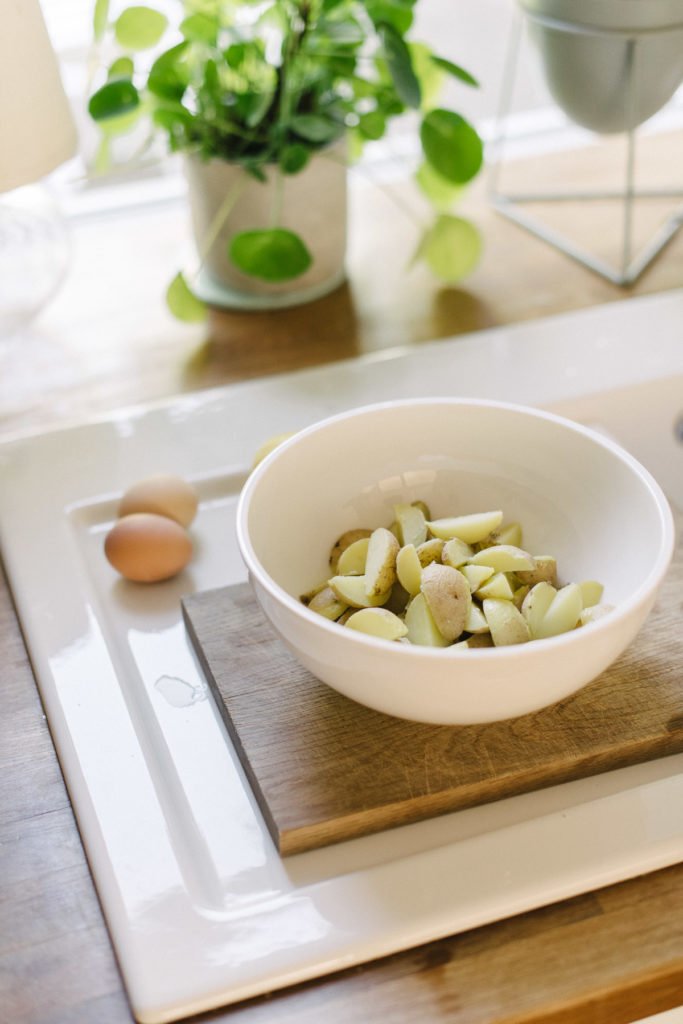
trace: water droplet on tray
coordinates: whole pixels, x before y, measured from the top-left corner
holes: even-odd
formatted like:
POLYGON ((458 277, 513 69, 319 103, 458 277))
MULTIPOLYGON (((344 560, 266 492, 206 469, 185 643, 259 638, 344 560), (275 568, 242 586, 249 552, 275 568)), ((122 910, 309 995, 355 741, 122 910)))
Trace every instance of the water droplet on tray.
POLYGON ((206 699, 207 693, 205 685, 201 683, 193 684, 179 677, 164 675, 155 680, 155 688, 173 707, 187 707, 200 701, 206 699))

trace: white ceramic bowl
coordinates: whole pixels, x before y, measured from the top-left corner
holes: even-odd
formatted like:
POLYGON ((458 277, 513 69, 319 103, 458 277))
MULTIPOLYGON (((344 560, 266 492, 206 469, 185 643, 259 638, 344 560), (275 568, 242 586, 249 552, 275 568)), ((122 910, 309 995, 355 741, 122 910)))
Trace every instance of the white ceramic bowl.
POLYGON ((567 697, 597 677, 630 643, 646 619, 673 554, 673 517, 664 495, 650 474, 624 450, 588 429, 548 413, 498 402, 451 399, 416 399, 369 406, 329 418, 298 433, 268 456, 250 476, 241 494, 237 515, 238 544, 263 611, 290 650, 320 680, 359 703, 395 716, 432 723, 464 724, 499 720, 532 712, 567 697), (328 554, 335 539, 347 529, 391 524, 393 503, 426 500, 434 517, 502 508, 506 520, 520 520, 524 529, 524 546, 534 554, 555 554, 563 581, 600 580, 615 610, 599 621, 565 635, 515 646, 473 650, 433 649, 374 639, 328 621, 305 607, 298 597, 329 575, 328 554))

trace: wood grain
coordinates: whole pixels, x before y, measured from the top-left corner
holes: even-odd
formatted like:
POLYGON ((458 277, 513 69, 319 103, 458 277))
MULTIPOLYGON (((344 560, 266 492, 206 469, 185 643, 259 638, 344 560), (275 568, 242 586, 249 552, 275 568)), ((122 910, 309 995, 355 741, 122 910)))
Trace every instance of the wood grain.
MULTIPOLYGON (((281 853, 290 854, 655 758, 683 750, 683 633, 680 629, 679 595, 683 589, 683 548, 680 538, 675 558, 647 625, 620 659, 597 680, 571 698, 534 714, 483 726, 445 727, 404 721, 361 706, 320 683, 287 650, 264 617, 247 583, 189 596, 183 602, 184 620, 273 838, 281 853)), ((680 536, 683 516, 677 516, 680 536)))

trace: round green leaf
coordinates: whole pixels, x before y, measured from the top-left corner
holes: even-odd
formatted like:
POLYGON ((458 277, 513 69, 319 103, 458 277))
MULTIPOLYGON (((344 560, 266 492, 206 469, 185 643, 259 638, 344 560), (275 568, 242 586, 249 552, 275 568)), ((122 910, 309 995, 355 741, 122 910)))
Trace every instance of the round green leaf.
POLYGON ((128 79, 132 79, 134 72, 134 64, 131 58, 124 56, 114 60, 108 70, 107 76, 109 80, 121 78, 128 79))
POLYGON ((366 114, 361 114, 359 118, 358 129, 361 135, 368 140, 375 141, 381 139, 385 133, 386 129, 386 121, 382 113, 378 111, 371 111, 366 114))
POLYGON ((205 304, 192 293, 183 274, 179 272, 171 282, 166 293, 166 303, 173 316, 184 322, 200 322, 206 319, 207 311, 205 304))
POLYGON ((460 197, 464 186, 453 184, 441 176, 426 160, 420 166, 415 175, 415 180, 423 194, 437 210, 447 212, 460 197))
POLYGON ((167 25, 167 18, 160 12, 152 8, 144 6, 133 6, 124 10, 116 21, 114 28, 117 41, 125 49, 135 51, 148 49, 156 45, 162 37, 167 25))
POLYGON ((115 79, 107 83, 91 96, 88 106, 89 115, 96 121, 102 121, 120 116, 128 113, 136 108, 140 102, 139 94, 135 86, 128 79, 115 79))
POLYGON ((215 45, 217 41, 219 29, 218 17, 198 12, 190 15, 181 22, 180 26, 180 30, 184 37, 189 40, 210 45, 215 45))
POLYGON ((308 162, 310 155, 310 151, 305 145, 295 143, 284 147, 280 155, 279 164, 284 173, 289 174, 295 174, 301 171, 308 162))
POLYGON ((481 139, 474 128, 461 116, 451 111, 443 109, 434 109, 424 116, 420 130, 420 135, 423 151, 428 161, 441 176, 454 183, 464 183, 472 179, 480 170, 483 159, 483 147, 481 139))
POLYGON ((185 41, 164 52, 155 60, 150 69, 147 81, 147 88, 153 95, 166 100, 181 100, 190 81, 189 70, 183 59, 185 55, 189 44, 185 41))
POLYGON ((416 254, 416 259, 423 259, 437 277, 448 283, 455 283, 470 273, 475 267, 480 259, 482 248, 481 237, 476 227, 467 220, 447 214, 442 214, 424 236, 416 254))
POLYGON ((265 230, 256 230, 241 232, 232 237, 229 247, 229 257, 238 268, 246 274, 271 282, 277 282, 289 280, 302 275, 311 265, 312 259, 309 251, 299 236, 288 230, 280 228, 265 230))

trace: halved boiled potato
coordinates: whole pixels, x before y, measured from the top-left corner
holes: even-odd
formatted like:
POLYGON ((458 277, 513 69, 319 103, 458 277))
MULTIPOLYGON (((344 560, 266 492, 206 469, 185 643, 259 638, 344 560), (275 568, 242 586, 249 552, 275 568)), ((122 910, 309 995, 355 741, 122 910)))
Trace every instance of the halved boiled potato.
POLYGON ((583 606, 582 603, 581 590, 578 584, 569 584, 557 592, 537 629, 536 638, 541 639, 558 635, 574 629, 579 622, 583 606))
POLYGON ((313 596, 308 604, 309 609, 333 621, 338 619, 347 609, 348 603, 340 599, 334 592, 331 587, 326 586, 313 596))
POLYGON ((337 573, 338 562, 341 555, 348 547, 356 541, 363 538, 369 538, 372 531, 365 528, 356 528, 344 532, 336 541, 331 550, 329 558, 329 563, 333 573, 337 573))
POLYGON ((603 587, 601 583, 593 580, 587 580, 579 583, 582 597, 583 608, 587 609, 596 605, 601 601, 603 594, 603 587))
POLYGON ((421 508, 416 505, 406 504, 396 504, 394 508, 394 515, 399 527, 399 534, 403 545, 412 544, 417 547, 427 539, 427 529, 425 517, 421 508))
POLYGON ((348 617, 345 623, 346 627, 356 630, 365 634, 392 641, 397 640, 407 635, 408 629, 404 622, 396 615, 383 608, 377 607, 375 608, 367 608, 356 611, 348 617))
POLYGON ((497 572, 516 572, 534 569, 534 558, 528 553, 512 545, 497 544, 488 548, 483 549, 472 556, 469 564, 488 566, 492 568, 497 572))
POLYGON ((555 557, 544 555, 540 555, 533 558, 533 567, 528 570, 518 570, 517 573, 520 583, 532 586, 540 582, 546 582, 556 585, 557 566, 555 557))
POLYGON ((525 619, 511 601, 490 598, 483 601, 483 611, 490 628, 492 638, 495 646, 506 646, 527 642, 531 639, 529 628, 525 619))
POLYGON ((463 565, 458 568, 467 579, 473 592, 477 590, 489 579, 494 575, 494 569, 488 566, 481 566, 463 565))
POLYGON ((337 566, 337 574, 342 575, 362 575, 365 571, 366 562, 369 543, 369 538, 365 537, 355 541, 346 548, 340 555, 337 566))
POLYGON ((398 580, 407 592, 413 596, 419 593, 422 574, 422 566, 415 547, 413 544, 408 544, 400 549, 396 558, 396 569, 398 580))
POLYGON ((468 615, 465 624, 465 631, 474 634, 488 633, 490 628, 482 609, 479 605, 473 602, 470 607, 468 615))
POLYGON ((468 581, 459 571, 449 566, 433 563, 424 569, 422 574, 421 589, 438 629, 447 641, 451 642, 457 639, 464 630, 471 606, 471 593, 468 581))
POLYGON ((505 573, 498 572, 485 581, 476 591, 476 596, 481 599, 488 598, 502 599, 512 601, 514 594, 514 589, 510 581, 505 573))
POLYGON ((532 587, 523 600, 521 611, 527 621, 532 637, 537 638, 541 623, 557 592, 553 586, 546 582, 541 582, 532 587))
POLYGON ((522 543, 522 530, 520 522, 511 522, 509 523, 504 523, 490 534, 481 544, 488 546, 502 544, 507 544, 521 547, 522 543))
POLYGON ((388 592, 396 581, 396 560, 399 550, 399 544, 395 536, 387 529, 381 527, 373 531, 369 539, 365 569, 365 577, 366 593, 370 596, 374 596, 388 592))
POLYGON ((455 537, 445 542, 444 541, 441 557, 442 562, 454 568, 459 569, 473 556, 474 552, 471 546, 459 538, 455 537))
POLYGON ((424 596, 421 592, 415 596, 408 606, 405 616, 405 623, 408 631, 407 638, 411 643, 422 646, 439 647, 447 646, 448 642, 439 631, 424 596))
POLYGON ((432 538, 419 545, 416 549, 418 557, 423 568, 434 562, 440 562, 442 558, 442 553, 445 545, 443 540, 436 538, 432 538))
POLYGON ((387 601, 390 595, 390 589, 383 593, 372 595, 367 593, 366 577, 364 575, 358 576, 346 576, 336 575, 329 580, 329 586, 340 601, 344 602, 348 605, 358 608, 382 606, 387 601))
POLYGON ((477 513, 428 521, 427 526, 431 535, 444 540, 449 540, 456 537, 471 545, 482 540, 501 524, 503 516, 502 510, 477 513))

